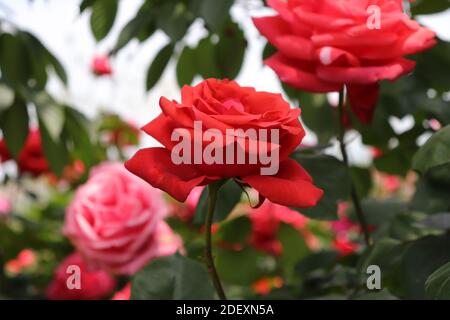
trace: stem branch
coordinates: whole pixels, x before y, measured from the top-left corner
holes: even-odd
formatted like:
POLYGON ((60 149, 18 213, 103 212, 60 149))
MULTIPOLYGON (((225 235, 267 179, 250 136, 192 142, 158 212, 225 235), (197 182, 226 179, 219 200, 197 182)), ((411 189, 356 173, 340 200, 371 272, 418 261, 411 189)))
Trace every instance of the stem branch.
POLYGON ((217 272, 214 262, 212 251, 211 230, 216 202, 217 194, 219 187, 213 184, 208 187, 209 193, 208 202, 208 206, 207 213, 205 221, 205 234, 206 246, 205 250, 206 262, 208 270, 212 279, 213 284, 220 299, 223 300, 227 300, 225 293, 222 286, 221 281, 217 272))
MULTIPOLYGON (((338 117, 338 124, 339 132, 338 137, 340 148, 342 154, 343 160, 347 167, 350 169, 349 163, 348 156, 344 139, 345 134, 345 130, 343 122, 345 102, 345 98, 344 89, 339 92, 338 117)), ((351 181, 351 197, 355 211, 363 232, 365 242, 367 246, 371 246, 371 241, 367 223, 361 205, 360 200, 357 193, 352 178, 351 181)))

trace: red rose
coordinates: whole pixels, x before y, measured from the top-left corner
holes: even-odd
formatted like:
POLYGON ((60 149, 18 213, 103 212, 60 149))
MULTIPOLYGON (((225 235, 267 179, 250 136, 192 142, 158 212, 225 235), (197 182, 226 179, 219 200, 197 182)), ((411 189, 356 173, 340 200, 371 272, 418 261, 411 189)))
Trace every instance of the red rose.
POLYGON ((331 92, 340 90, 346 85, 352 110, 362 122, 370 122, 378 96, 378 80, 393 80, 412 71, 416 64, 412 61, 403 57, 432 47, 435 43, 435 32, 422 27, 403 12, 403 0, 372 0, 368 1, 354 0, 269 0, 268 4, 277 11, 278 15, 259 18, 254 18, 254 23, 259 30, 278 51, 278 52, 264 62, 278 74, 282 81, 296 88, 312 92, 331 92))
POLYGON ((305 240, 309 243, 309 239, 310 233, 306 231, 307 218, 299 213, 287 207, 279 205, 266 201, 261 207, 251 210, 249 216, 252 226, 251 244, 257 249, 273 254, 278 255, 282 253, 282 245, 277 236, 280 224, 281 223, 289 224, 298 230, 305 236, 305 240))
POLYGON ((47 289, 47 297, 52 300, 95 300, 104 298, 113 291, 116 285, 114 278, 104 271, 91 271, 86 265, 82 257, 79 253, 73 253, 64 259, 55 271, 53 280, 52 281, 47 289), (69 289, 68 285, 68 281, 72 274, 70 270, 69 266, 75 266, 79 268, 80 276, 80 288, 73 288, 69 289))
POLYGON ((138 151, 125 165, 127 169, 156 187, 167 192, 179 201, 184 202, 193 188, 227 178, 237 178, 243 184, 253 187, 263 196, 274 202, 288 206, 305 207, 314 206, 322 196, 323 191, 315 187, 309 174, 296 162, 288 157, 300 143, 304 136, 304 130, 298 118, 300 114, 300 109, 291 109, 288 103, 282 99, 281 95, 264 92, 258 92, 252 88, 239 86, 235 81, 208 79, 194 87, 184 86, 181 93, 182 97, 181 102, 171 101, 162 97, 159 103, 163 113, 143 128, 145 132, 157 139, 165 147, 149 148, 138 151), (195 155, 187 155, 189 163, 174 163, 172 152, 179 146, 173 140, 173 134, 181 132, 189 145, 203 147, 205 141, 196 140, 196 126, 199 121, 206 130, 214 130, 216 134, 212 143, 216 148, 216 154, 226 155, 230 147, 240 147, 247 160, 252 156, 260 157, 262 150, 274 150, 274 144, 278 149, 278 172, 273 175, 261 175, 263 166, 260 162, 239 164, 234 153, 233 164, 215 162, 208 164, 204 161, 195 161, 195 155), (237 129, 258 131, 269 130, 278 132, 279 140, 277 144, 263 139, 253 139, 234 133, 237 129), (255 141, 259 148, 254 147, 255 141))
POLYGON ((112 73, 112 69, 110 65, 109 56, 100 55, 94 57, 91 64, 91 68, 93 73, 100 76, 105 75, 111 75, 112 73))
MULTIPOLYGON (((23 149, 20 152, 17 161, 18 168, 21 173, 29 173, 33 175, 37 176, 41 174, 49 172, 49 168, 48 163, 43 152, 40 133, 37 129, 31 129, 23 149)), ((13 159, 8 149, 4 140, 0 140, 0 156, 1 162, 4 162, 13 159)))

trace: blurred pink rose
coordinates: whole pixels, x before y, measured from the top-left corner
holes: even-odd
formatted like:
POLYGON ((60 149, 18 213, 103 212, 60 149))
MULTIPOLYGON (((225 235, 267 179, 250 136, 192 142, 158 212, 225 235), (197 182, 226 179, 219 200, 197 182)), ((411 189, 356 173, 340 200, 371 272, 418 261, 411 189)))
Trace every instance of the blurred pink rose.
POLYGON ((116 285, 116 281, 105 271, 91 271, 86 265, 80 253, 73 253, 64 259, 55 271, 53 280, 52 281, 47 289, 47 298, 53 300, 95 300, 104 298, 113 291, 116 285), (80 273, 80 289, 75 288, 69 289, 67 283, 69 278, 73 274, 68 267, 71 266, 78 266, 80 273))
POLYGON ((131 174, 120 163, 107 163, 93 169, 87 183, 79 187, 72 202, 66 212, 64 233, 87 260, 93 266, 118 274, 133 274, 152 259, 164 255, 174 254, 181 245, 181 240, 176 236, 163 220, 168 210, 161 191, 152 187, 139 178, 131 174))

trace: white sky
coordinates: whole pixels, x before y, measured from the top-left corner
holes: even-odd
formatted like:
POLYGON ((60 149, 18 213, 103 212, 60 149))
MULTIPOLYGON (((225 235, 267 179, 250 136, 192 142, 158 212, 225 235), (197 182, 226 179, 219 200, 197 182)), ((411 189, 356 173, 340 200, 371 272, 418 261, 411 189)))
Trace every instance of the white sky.
MULTIPOLYGON (((158 102, 160 95, 178 100, 179 96, 175 75, 174 62, 169 66, 158 85, 152 89, 150 93, 145 92, 145 82, 147 67, 161 47, 166 43, 167 39, 163 33, 159 33, 141 45, 135 39, 120 52, 112 62, 114 73, 111 78, 103 77, 97 78, 90 73, 90 61, 95 54, 105 52, 113 46, 121 29, 134 15, 143 0, 134 0, 120 1, 119 13, 112 31, 103 42, 96 44, 89 27, 89 13, 79 14, 79 0, 37 0, 33 1, 23 0, 0 0, 0 15, 5 16, 19 26, 34 33, 57 56, 64 66, 69 78, 68 88, 63 87, 56 78, 48 83, 49 89, 57 98, 74 106, 89 116, 93 116, 101 109, 113 111, 139 125, 145 124, 160 112, 158 102), (4 7, 11 9, 5 11, 4 7)), ((233 17, 243 28, 249 43, 243 68, 237 80, 242 85, 250 85, 260 90, 281 92, 276 75, 269 68, 262 66, 261 55, 265 42, 254 27, 250 19, 251 15, 260 15, 261 11, 252 0, 245 0, 246 7, 240 4, 234 7, 232 11, 233 17)), ((450 41, 450 11, 442 14, 424 17, 422 22, 437 32, 441 38, 450 41)), ((203 30, 201 24, 196 24, 190 31, 187 39, 187 43, 195 43, 202 35, 203 30)), ((357 142, 353 147, 351 154, 357 154, 359 159, 367 158, 367 154, 357 142)))

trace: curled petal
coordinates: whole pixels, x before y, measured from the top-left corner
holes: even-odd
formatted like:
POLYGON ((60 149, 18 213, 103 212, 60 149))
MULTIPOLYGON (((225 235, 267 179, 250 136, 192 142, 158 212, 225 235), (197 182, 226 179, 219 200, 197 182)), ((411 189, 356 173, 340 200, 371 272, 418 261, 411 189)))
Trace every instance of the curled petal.
POLYGON ((315 206, 321 198, 323 194, 322 190, 314 186, 311 178, 302 166, 292 159, 288 159, 280 163, 280 167, 278 173, 274 176, 253 175, 240 178, 246 183, 258 191, 262 196, 275 203, 287 206, 290 206, 302 208, 315 206))

